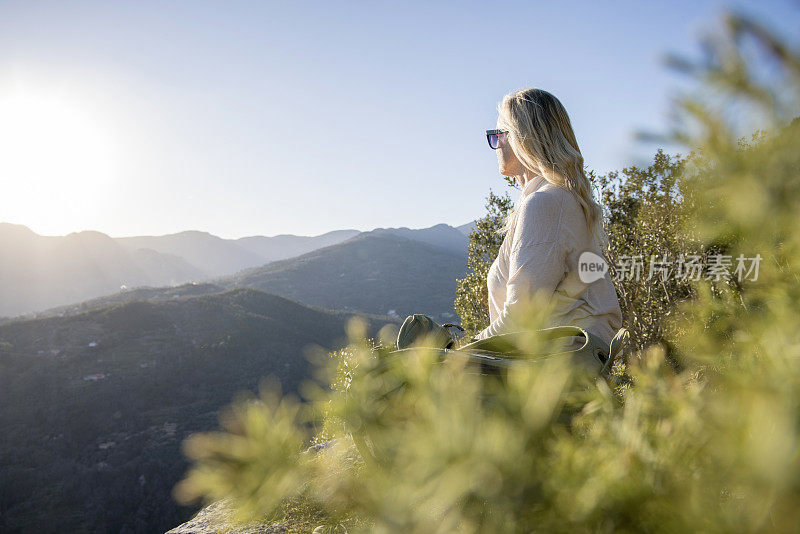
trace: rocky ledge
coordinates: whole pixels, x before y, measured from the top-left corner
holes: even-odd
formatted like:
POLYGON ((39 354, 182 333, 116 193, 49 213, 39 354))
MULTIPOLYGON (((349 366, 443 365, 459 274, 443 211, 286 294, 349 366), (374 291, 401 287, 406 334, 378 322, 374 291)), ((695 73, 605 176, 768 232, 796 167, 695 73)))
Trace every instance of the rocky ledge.
POLYGON ((272 523, 254 522, 238 525, 234 523, 232 511, 225 501, 219 501, 203 508, 190 520, 170 530, 165 534, 284 534, 288 533, 288 528, 280 523, 272 523))

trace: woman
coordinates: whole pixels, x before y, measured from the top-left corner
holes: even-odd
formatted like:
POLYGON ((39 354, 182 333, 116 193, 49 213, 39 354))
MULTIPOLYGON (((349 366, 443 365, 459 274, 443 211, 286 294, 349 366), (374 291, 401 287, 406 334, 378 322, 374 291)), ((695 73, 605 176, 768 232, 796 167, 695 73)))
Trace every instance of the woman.
MULTIPOLYGON (((553 305, 549 326, 566 325, 579 326, 601 338, 608 346, 616 332, 622 327, 622 315, 615 289, 608 270, 599 278, 579 274, 579 257, 587 251, 595 255, 585 254, 581 260, 603 258, 602 248, 608 243, 602 224, 602 211, 592 195, 589 181, 583 169, 583 159, 565 108, 555 96, 541 89, 531 88, 506 94, 498 106, 497 130, 486 131, 490 146, 496 150, 500 174, 515 178, 522 189, 519 199, 506 220, 505 236, 497 257, 488 271, 489 308, 491 324, 477 335, 475 339, 482 339, 508 330, 510 315, 514 315, 523 300, 539 294, 553 305)), ((582 338, 572 337, 568 343, 582 342, 582 338)))

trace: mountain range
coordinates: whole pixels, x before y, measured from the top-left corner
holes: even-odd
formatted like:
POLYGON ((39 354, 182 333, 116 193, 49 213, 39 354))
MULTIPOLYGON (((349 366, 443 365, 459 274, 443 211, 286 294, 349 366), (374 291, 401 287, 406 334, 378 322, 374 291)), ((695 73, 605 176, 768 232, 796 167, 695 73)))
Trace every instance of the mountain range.
POLYGON ((307 304, 329 309, 355 311, 403 318, 412 313, 423 313, 443 322, 450 322, 454 319, 453 308, 457 279, 466 275, 466 254, 386 231, 381 229, 360 234, 346 241, 296 257, 245 270, 231 276, 209 280, 213 284, 227 288, 250 287, 294 299, 307 304))
MULTIPOLYGON (((35 317, 53 308, 61 308, 62 313, 81 309, 81 303, 95 298, 127 292, 134 288, 174 287, 189 282, 200 282, 232 275, 342 244, 362 234, 369 233, 401 237, 464 257, 466 253, 467 236, 474 222, 456 228, 443 224, 424 229, 394 228, 380 228, 367 233, 354 230, 340 230, 312 237, 285 235, 271 237, 253 236, 236 239, 224 239, 205 232, 189 231, 161 236, 112 237, 97 231, 74 232, 65 236, 40 236, 21 224, 0 223, 0 305, 0 322, 17 317, 35 317)), ((331 298, 314 298, 310 303, 331 302, 331 298)), ((420 257, 417 263, 424 266, 426 258, 420 257)), ((347 309, 351 307, 347 302, 338 307, 347 309)))
POLYGON ((443 322, 452 322, 456 280, 465 274, 467 237, 474 223, 455 228, 442 224, 423 229, 380 228, 367 232, 344 230, 316 236, 255 236, 229 241, 200 231, 152 237, 114 238, 91 230, 62 236, 39 236, 25 226, 0 223, 0 309, 9 314, 24 308, 36 313, 0 318, 0 442, 0 532, 162 532, 188 519, 197 509, 177 506, 169 494, 188 466, 179 446, 190 433, 218 429, 218 411, 241 392, 255 393, 262 377, 273 376, 289 394, 316 374, 306 355, 325 353, 343 346, 346 321, 357 315, 368 320, 368 334, 375 337, 382 326, 393 336, 405 314, 426 313, 443 322))

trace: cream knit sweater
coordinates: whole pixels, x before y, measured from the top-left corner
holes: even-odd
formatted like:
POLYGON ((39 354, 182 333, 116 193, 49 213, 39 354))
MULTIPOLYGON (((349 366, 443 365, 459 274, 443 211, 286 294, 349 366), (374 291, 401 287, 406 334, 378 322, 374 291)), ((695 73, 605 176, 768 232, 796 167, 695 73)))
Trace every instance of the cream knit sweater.
POLYGON ((584 251, 590 251, 602 258, 600 244, 589 234, 582 209, 572 193, 548 182, 542 176, 535 176, 525 184, 518 200, 514 226, 505 237, 497 256, 490 268, 487 279, 489 298, 490 325, 476 336, 479 340, 506 331, 509 315, 515 313, 515 307, 521 298, 540 292, 553 301, 554 309, 548 326, 573 325, 582 327, 609 343, 614 335, 622 326, 622 315, 613 283, 608 272, 601 278, 590 283, 581 282, 578 272, 578 259, 584 251))

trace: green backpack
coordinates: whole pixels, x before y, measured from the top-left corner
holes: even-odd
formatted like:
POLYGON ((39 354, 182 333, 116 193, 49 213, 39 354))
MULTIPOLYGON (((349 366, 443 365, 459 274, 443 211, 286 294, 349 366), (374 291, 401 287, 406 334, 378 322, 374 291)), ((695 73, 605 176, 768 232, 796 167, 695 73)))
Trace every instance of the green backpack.
POLYGON ((407 317, 399 330, 396 344, 399 349, 405 349, 421 343, 426 339, 431 340, 433 347, 444 349, 452 349, 456 344, 456 340, 448 328, 454 327, 463 332, 464 330, 461 326, 450 323, 440 325, 427 315, 421 314, 415 314, 407 317))
POLYGON ((607 374, 631 337, 628 330, 622 327, 615 335, 609 345, 596 335, 580 327, 568 325, 545 328, 538 331, 539 338, 546 341, 565 341, 574 336, 583 339, 583 345, 571 350, 562 350, 545 354, 526 354, 519 347, 520 331, 500 334, 479 340, 456 339, 448 328, 454 327, 464 332, 463 327, 449 323, 440 325, 427 315, 415 314, 406 318, 398 333, 397 342, 398 350, 391 354, 397 354, 415 347, 424 346, 439 349, 445 352, 455 351, 480 361, 482 367, 490 372, 505 367, 547 357, 558 356, 570 357, 580 361, 597 362, 601 374, 607 374))

